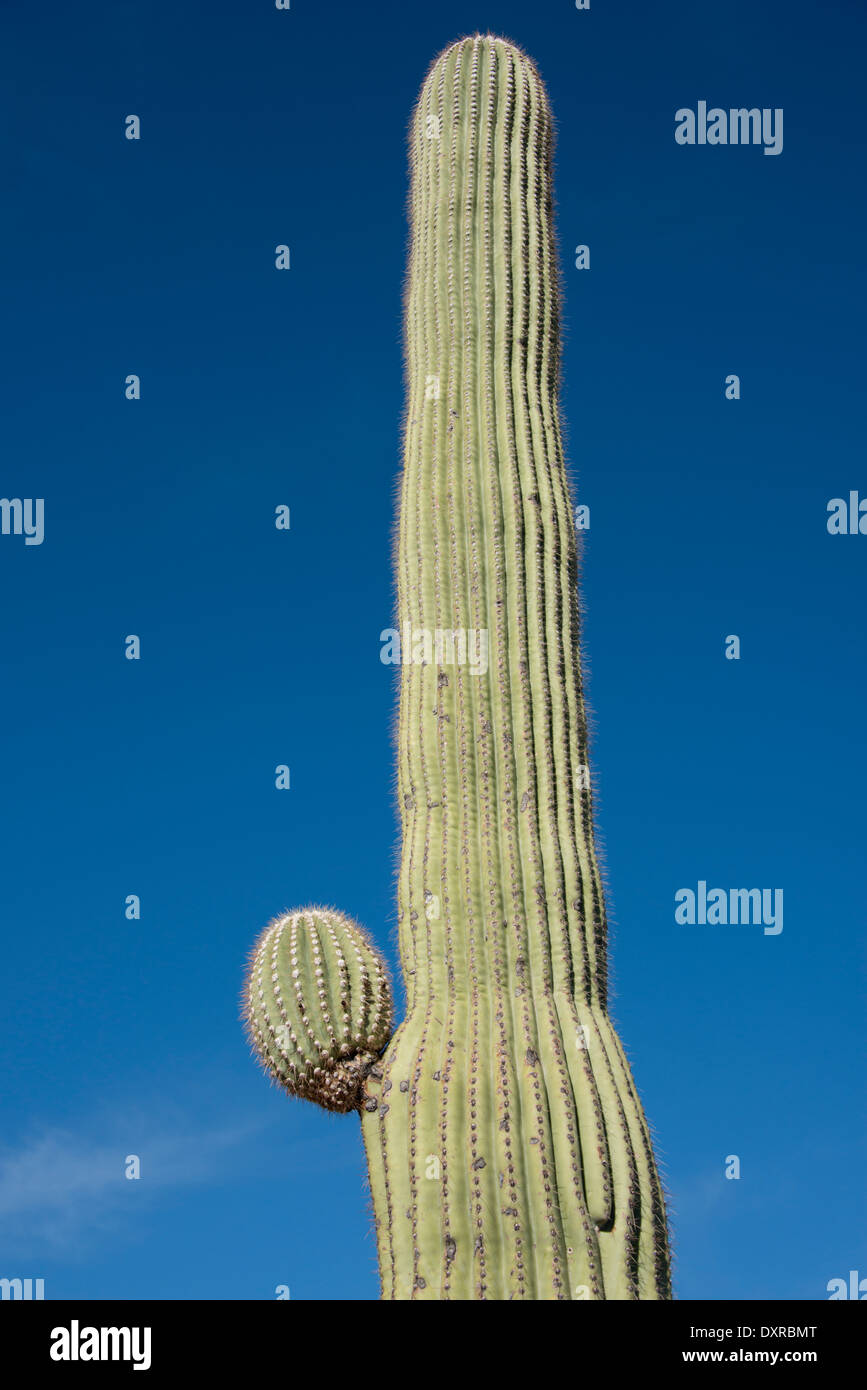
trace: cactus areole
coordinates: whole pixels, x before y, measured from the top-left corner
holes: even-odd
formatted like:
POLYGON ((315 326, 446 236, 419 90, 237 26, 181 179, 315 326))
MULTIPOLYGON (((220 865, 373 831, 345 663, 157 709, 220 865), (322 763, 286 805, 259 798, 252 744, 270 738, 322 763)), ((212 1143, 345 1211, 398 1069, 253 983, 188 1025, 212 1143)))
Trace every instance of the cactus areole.
POLYGON ((647 1126, 626 1057, 607 1013, 605 905, 595 846, 580 656, 576 545, 558 408, 560 310, 552 206, 552 118, 546 93, 533 62, 510 41, 479 35, 456 42, 435 60, 423 85, 411 126, 411 245, 404 317, 408 391, 397 561, 398 627, 418 639, 418 650, 400 665, 398 790, 403 835, 397 900, 400 953, 407 989, 407 1014, 383 1052, 392 1015, 385 969, 359 926, 319 909, 287 915, 267 929, 253 957, 246 997, 248 1031, 266 1066, 292 1093, 361 1114, 384 1299, 666 1299, 671 1297, 665 1205, 647 1126), (484 635, 486 663, 460 660, 470 636, 484 635))

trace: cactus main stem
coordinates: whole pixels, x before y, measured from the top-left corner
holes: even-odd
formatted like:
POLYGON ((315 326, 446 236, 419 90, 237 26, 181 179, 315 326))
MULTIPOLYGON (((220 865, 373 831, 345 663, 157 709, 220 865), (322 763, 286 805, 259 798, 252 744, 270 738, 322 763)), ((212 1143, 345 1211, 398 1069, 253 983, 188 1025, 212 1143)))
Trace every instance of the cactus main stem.
POLYGON ((663 1197, 646 1124, 624 1053, 607 1015, 605 905, 595 849, 580 659, 576 547, 558 411, 559 303, 551 192, 552 123, 545 90, 531 61, 511 43, 478 35, 447 48, 428 73, 413 119, 410 269, 405 308, 408 396, 397 567, 399 628, 406 635, 464 632, 487 645, 487 664, 420 660, 402 651, 398 780, 403 832, 398 897, 400 952, 408 989, 408 1013, 368 1086, 362 1125, 368 1155, 384 1298, 658 1299, 671 1297, 663 1197))

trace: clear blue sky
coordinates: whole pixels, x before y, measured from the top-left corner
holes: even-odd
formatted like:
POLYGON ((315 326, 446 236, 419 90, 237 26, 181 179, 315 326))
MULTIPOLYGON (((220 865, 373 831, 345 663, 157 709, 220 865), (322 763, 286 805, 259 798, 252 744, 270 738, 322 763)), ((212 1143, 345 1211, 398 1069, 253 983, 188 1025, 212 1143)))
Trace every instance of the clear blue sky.
POLYGON ((392 621, 390 546, 402 407, 401 296, 405 267, 406 123, 430 59, 462 33, 492 30, 519 42, 538 62, 558 120, 556 196, 566 299, 562 402, 577 500, 592 508, 582 578, 599 812, 612 904, 613 1010, 653 1126, 670 1194, 680 1298, 825 1298, 828 1279, 867 1269, 862 1195, 866 537, 827 534, 827 500, 867 486, 864 445, 864 11, 858 2, 619 3, 377 3, 119 3, 26 5, 17 0, 3 11, 3 379, 1 496, 46 499, 44 544, 0 535, 0 775, 4 821, 0 849, 0 1276, 45 1277, 47 1297, 271 1298, 286 1283, 293 1298, 375 1299, 377 1286, 358 1121, 287 1101, 251 1062, 237 1017, 242 974, 251 941, 279 909, 329 901, 366 923, 393 959, 396 838, 391 735, 397 670, 379 662, 379 632, 392 621), (676 145, 674 112, 698 104, 784 108, 784 152, 676 145), (698 885, 784 889, 784 930, 676 925, 674 892, 698 885), (123 399, 127 374, 141 375, 142 400, 123 399), (726 374, 740 374, 742 399, 724 400, 726 374), (141 1155, 142 1179, 124 1179, 125 1155, 141 1155), (291 270, 274 269, 276 244, 290 244, 291 270), (125 920, 126 895, 141 895, 141 921, 125 920), (573 268, 577 243, 591 246, 590 271, 573 268), (741 660, 724 659, 726 635, 741 636, 741 660), (141 141, 123 138, 129 113, 141 116, 141 141), (141 636, 141 661, 123 658, 129 633, 141 636), (292 508, 289 533, 272 525, 278 504, 292 508), (279 763, 291 766, 291 791, 273 787, 279 763), (728 1154, 740 1156, 741 1179, 723 1178, 728 1154))

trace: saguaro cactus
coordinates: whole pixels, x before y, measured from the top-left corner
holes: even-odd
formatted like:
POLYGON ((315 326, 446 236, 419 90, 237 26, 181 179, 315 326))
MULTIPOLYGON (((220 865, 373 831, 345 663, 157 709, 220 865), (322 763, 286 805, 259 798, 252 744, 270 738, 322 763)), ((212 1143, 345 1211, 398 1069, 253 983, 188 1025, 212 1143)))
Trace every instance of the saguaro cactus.
MULTIPOLYGON (((376 1059, 362 1029, 353 1074, 368 1160, 384 1297, 400 1299, 663 1299, 671 1296, 664 1202, 646 1123, 626 1059, 607 1012, 605 907, 595 848, 579 646, 576 547, 558 412, 559 293, 552 213, 552 121, 546 94, 533 62, 511 42, 478 34, 446 48, 427 74, 411 125, 411 253, 405 307, 408 396, 397 565, 399 630, 402 636, 398 776, 403 844, 397 896, 400 952, 408 993, 406 1016, 384 1054, 376 1059), (488 659, 469 665, 460 658, 473 641, 488 659)), ((254 966, 249 983, 255 1042, 271 1059, 280 1010, 262 1013, 254 966)), ((349 997, 337 981, 329 998, 349 997)))

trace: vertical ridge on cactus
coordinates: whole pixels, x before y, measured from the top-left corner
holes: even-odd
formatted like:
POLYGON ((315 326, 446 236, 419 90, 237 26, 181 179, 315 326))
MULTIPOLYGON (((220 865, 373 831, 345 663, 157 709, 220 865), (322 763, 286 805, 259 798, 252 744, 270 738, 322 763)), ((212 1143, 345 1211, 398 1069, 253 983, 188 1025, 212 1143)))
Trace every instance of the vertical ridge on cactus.
POLYGON ((607 1013, 606 908, 595 846, 579 641, 576 546, 559 415, 560 310, 552 195, 553 118, 535 64, 515 45, 486 34, 454 43, 435 60, 423 85, 411 126, 411 243, 405 306, 407 401, 397 558, 399 631, 485 635, 484 668, 452 660, 401 660, 397 778, 403 835, 398 887, 398 940, 408 996, 406 1016, 377 1066, 367 1070, 356 1098, 367 1153, 384 1298, 392 1299, 663 1299, 671 1297, 665 1206, 647 1126, 625 1055, 607 1013))

